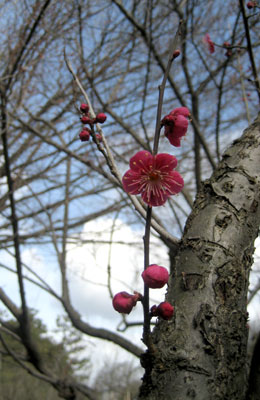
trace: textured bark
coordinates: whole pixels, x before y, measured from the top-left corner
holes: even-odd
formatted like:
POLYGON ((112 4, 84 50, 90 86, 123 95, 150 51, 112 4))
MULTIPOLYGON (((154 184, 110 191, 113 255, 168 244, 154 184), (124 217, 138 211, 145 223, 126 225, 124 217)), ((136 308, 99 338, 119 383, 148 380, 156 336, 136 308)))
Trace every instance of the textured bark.
POLYGON ((170 321, 159 321, 152 334, 154 349, 145 353, 142 358, 142 363, 146 370, 140 394, 140 399, 157 400, 161 399, 174 400, 194 399, 203 400, 244 400, 247 384, 246 354, 247 350, 247 297, 249 274, 254 248, 254 241, 257 235, 260 222, 260 114, 255 121, 233 145, 224 153, 222 161, 210 179, 204 182, 194 204, 192 213, 188 219, 180 245, 173 261, 173 265, 167 298, 175 307, 175 317, 170 321))
POLYGON ((255 344, 251 362, 249 380, 248 390, 246 400, 259 400, 260 398, 260 333, 258 333, 258 336, 255 344))

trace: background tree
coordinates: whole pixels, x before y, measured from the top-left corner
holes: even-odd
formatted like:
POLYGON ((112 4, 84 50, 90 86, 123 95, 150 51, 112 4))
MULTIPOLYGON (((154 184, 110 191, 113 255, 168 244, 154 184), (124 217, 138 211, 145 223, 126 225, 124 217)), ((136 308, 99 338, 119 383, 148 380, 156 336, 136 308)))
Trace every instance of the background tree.
MULTIPOLYGON (((259 102, 259 81, 257 75, 259 68, 259 7, 248 9, 242 1, 177 1, 96 1, 33 1, 1 2, 2 51, 1 58, 1 187, 1 268, 17 276, 19 299, 1 287, 0 296, 3 306, 17 320, 15 330, 28 354, 28 359, 37 371, 34 375, 52 384, 64 398, 76 398, 79 392, 95 399, 95 394, 85 385, 64 379, 50 371, 33 339, 27 301, 26 282, 30 281, 60 302, 75 328, 87 335, 111 341, 139 358, 143 348, 111 330, 96 327, 84 320, 72 304, 68 278, 68 252, 70 243, 77 246, 88 242, 88 235, 83 228, 85 223, 103 216, 122 219, 134 227, 144 224, 147 208, 140 200, 126 196, 108 158, 113 156, 120 172, 126 171, 131 156, 143 148, 151 152, 159 87, 166 68, 170 43, 181 19, 182 25, 179 41, 181 55, 169 72, 163 107, 164 115, 177 106, 188 106, 192 116, 191 126, 183 145, 174 152, 179 160, 178 169, 184 177, 185 185, 181 195, 170 200, 165 207, 153 211, 152 231, 168 249, 173 279, 169 287, 168 298, 175 306, 175 320, 171 323, 160 321, 153 334, 156 352, 148 352, 142 360, 146 373, 141 396, 145 398, 210 398, 245 398, 247 376, 245 370, 247 330, 246 304, 249 268, 252 262, 253 246, 259 228, 259 145, 259 120, 255 122, 243 137, 228 150, 219 164, 222 152, 256 116, 259 102), (75 76, 89 95, 95 113, 102 111, 109 115, 103 130, 110 152, 104 142, 99 145, 95 137, 86 144, 79 142, 78 135, 81 129, 79 106, 84 99, 75 76), (36 246, 43 253, 55 255, 61 278, 60 288, 50 285, 36 273, 34 266, 23 263, 23 252, 36 246), (191 214, 184 229, 185 221, 192 210, 191 214), (75 75, 68 68, 68 61, 75 75)), ((161 137, 160 152, 169 152, 169 142, 161 137)), ((6 319, 2 317, 2 327, 13 332, 6 319)), ((125 326, 132 321, 124 317, 125 326)), ((15 353, 8 347, 7 351, 15 357, 15 353)), ((108 285, 112 297, 114 288, 108 285)))
MULTIPOLYGON (((48 337, 47 330, 41 321, 35 317, 34 313, 30 312, 30 316, 32 329, 32 335, 35 341, 41 350, 41 356, 46 364, 48 369, 59 376, 69 379, 73 376, 78 379, 77 372, 80 368, 81 377, 87 380, 88 360, 86 359, 77 360, 76 357, 79 346, 79 333, 75 334, 71 328, 66 323, 66 334, 64 331, 64 323, 59 322, 60 329, 56 331, 61 337, 58 342, 54 342, 54 340, 48 337), (64 340, 63 335, 70 337, 70 340, 64 340), (71 345, 73 340, 73 348, 71 345)), ((1 389, 1 399, 34 399, 37 398, 55 400, 59 398, 56 390, 47 383, 32 376, 13 359, 3 345, 0 346, 1 368, 1 377, 0 381, 1 389)), ((19 355, 19 359, 29 365, 27 355, 18 335, 10 335, 8 329, 6 332, 2 329, 2 337, 6 345, 19 355)), ((14 320, 10 320, 5 322, 15 328, 14 320)), ((85 398, 85 396, 80 395, 79 399, 85 398)))

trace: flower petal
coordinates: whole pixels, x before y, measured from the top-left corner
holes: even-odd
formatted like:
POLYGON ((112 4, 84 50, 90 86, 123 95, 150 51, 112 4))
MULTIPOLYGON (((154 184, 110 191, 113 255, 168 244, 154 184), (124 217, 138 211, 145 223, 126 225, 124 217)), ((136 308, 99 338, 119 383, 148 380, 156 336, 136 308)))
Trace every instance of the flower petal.
POLYGON ((182 137, 186 132, 188 127, 188 120, 182 115, 178 115, 175 121, 174 128, 177 131, 181 132, 181 131, 185 133, 182 133, 182 137))
POLYGON ((137 172, 130 169, 124 175, 122 179, 122 182, 124 190, 128 193, 133 195, 140 194, 142 189, 141 188, 140 177, 140 173, 137 172))
POLYGON ((143 201, 151 207, 156 206, 160 206, 164 204, 167 200, 170 194, 167 193, 162 190, 159 189, 158 193, 151 192, 149 193, 146 191, 141 194, 143 201))
POLYGON ((145 171, 149 170, 152 165, 153 161, 153 157, 151 153, 147 151, 140 151, 134 155, 130 160, 130 162, 129 164, 131 169, 136 172, 145 171))
POLYGON ((181 145, 181 140, 182 136, 180 137, 176 137, 173 135, 168 135, 167 137, 169 141, 172 145, 176 147, 180 147, 181 145))
POLYGON ((168 196, 173 195, 178 193, 182 190, 184 185, 184 181, 181 175, 176 171, 171 171, 164 179, 164 183, 163 181, 164 186, 167 191, 168 196))
POLYGON ((184 107, 180 107, 176 108, 170 112, 170 115, 177 116, 177 115, 181 115, 185 117, 189 117, 190 115, 190 110, 189 112, 188 108, 184 107))
POLYGON ((162 172, 168 172, 173 170, 177 165, 177 161, 176 157, 166 153, 161 153, 154 156, 154 163, 153 165, 156 170, 160 170, 162 172))

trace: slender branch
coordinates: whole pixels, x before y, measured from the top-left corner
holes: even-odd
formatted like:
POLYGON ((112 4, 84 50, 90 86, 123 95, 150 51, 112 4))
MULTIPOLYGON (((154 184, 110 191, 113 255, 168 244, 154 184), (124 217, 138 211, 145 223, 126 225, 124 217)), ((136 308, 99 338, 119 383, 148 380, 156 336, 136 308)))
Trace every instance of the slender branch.
POLYGON ((22 275, 22 266, 20 250, 19 230, 18 225, 18 220, 16 214, 16 209, 14 195, 13 180, 11 176, 11 171, 9 154, 7 138, 7 124, 6 103, 6 99, 5 95, 2 95, 1 100, 1 118, 2 116, 1 132, 3 147, 3 151, 7 181, 8 189, 8 195, 10 204, 11 212, 11 222, 13 234, 14 247, 15 251, 16 266, 19 286, 24 323, 27 328, 28 320, 28 313, 26 303, 25 292, 22 275))
POLYGON ((154 141, 153 152, 154 156, 158 151, 160 133, 161 125, 161 117, 162 111, 163 99, 166 83, 168 79, 171 66, 174 59, 173 54, 177 47, 180 37, 181 31, 182 21, 180 21, 179 24, 176 34, 171 43, 169 53, 167 65, 164 74, 163 78, 162 83, 159 87, 159 95, 157 111, 156 123, 156 127, 154 141))
POLYGON ((39 14, 34 23, 27 37, 24 42, 24 43, 19 52, 11 70, 10 75, 5 87, 5 93, 8 90, 13 80, 13 76, 16 71, 18 66, 25 51, 27 46, 31 40, 44 14, 44 13, 51 2, 53 0, 46 0, 40 10, 39 14))
POLYGON ((107 271, 107 286, 108 290, 111 300, 113 299, 113 294, 111 286, 111 264, 112 250, 112 246, 114 242, 113 240, 113 236, 117 219, 120 212, 120 210, 118 210, 115 215, 113 221, 110 233, 109 244, 108 254, 107 271))
MULTIPOLYGON (((144 295, 142 301, 144 318, 143 333, 143 341, 148 347, 149 345, 150 331, 150 326, 149 303, 149 288, 145 283, 144 286, 144 295)), ((144 238, 143 237, 144 245, 144 270, 148 267, 150 263, 149 259, 150 247, 150 230, 151 226, 152 208, 148 207, 147 211, 146 222, 144 238)))
POLYGON ((260 102, 260 82, 259 80, 256 66, 253 52, 251 40, 250 31, 247 18, 246 16, 244 4, 243 0, 239 0, 239 2, 242 13, 246 36, 247 42, 247 50, 248 52, 254 78, 254 82, 257 92, 259 100, 259 104, 260 102))
POLYGON ((14 316, 18 321, 21 317, 21 311, 11 300, 6 294, 2 288, 0 288, 0 299, 7 308, 14 316))
MULTIPOLYGON (((149 44, 149 42, 147 34, 145 30, 128 12, 118 0, 111 0, 120 10, 130 22, 132 24, 133 24, 140 33, 143 38, 147 47, 149 44)), ((196 118, 192 118, 192 125, 199 140, 203 148, 212 167, 214 169, 216 168, 216 164, 213 157, 201 132, 199 128, 199 125, 195 119, 196 118)), ((175 94, 179 101, 182 106, 186 106, 183 98, 178 88, 169 74, 168 76, 168 80, 175 94)), ((155 59, 162 70, 165 74, 165 66, 153 43, 151 43, 151 49, 155 59)))

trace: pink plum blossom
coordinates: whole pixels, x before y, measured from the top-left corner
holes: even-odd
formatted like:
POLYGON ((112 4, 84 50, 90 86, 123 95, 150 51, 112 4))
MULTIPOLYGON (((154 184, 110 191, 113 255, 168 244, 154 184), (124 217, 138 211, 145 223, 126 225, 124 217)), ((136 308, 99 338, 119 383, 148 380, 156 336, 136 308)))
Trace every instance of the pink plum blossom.
POLYGON ((124 174, 122 182, 125 191, 130 194, 133 195, 141 194, 142 200, 150 206, 162 206, 170 196, 178 193, 182 190, 184 183, 182 176, 178 172, 173 170, 177 165, 177 159, 171 155, 163 153, 153 156, 149 151, 138 151, 130 160, 130 169, 124 174))
POLYGON ((167 115, 162 119, 161 124, 163 126, 165 126, 165 135, 173 146, 178 147, 180 147, 181 143, 181 138, 186 134, 188 127, 188 121, 187 117, 191 116, 189 110, 185 107, 180 107, 173 110, 167 115))

